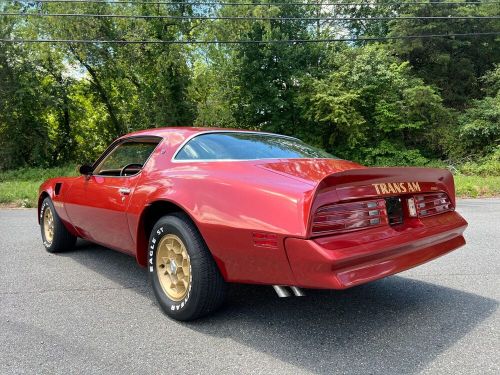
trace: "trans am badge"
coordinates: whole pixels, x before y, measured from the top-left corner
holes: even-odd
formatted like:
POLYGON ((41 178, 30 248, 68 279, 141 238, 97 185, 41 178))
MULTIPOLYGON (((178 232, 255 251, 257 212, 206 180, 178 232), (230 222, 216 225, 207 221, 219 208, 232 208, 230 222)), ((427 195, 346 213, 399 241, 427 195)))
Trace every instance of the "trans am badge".
POLYGON ((377 194, 390 194, 407 193, 420 192, 421 190, 420 186, 418 182, 397 182, 395 183, 384 183, 372 184, 375 189, 377 194))

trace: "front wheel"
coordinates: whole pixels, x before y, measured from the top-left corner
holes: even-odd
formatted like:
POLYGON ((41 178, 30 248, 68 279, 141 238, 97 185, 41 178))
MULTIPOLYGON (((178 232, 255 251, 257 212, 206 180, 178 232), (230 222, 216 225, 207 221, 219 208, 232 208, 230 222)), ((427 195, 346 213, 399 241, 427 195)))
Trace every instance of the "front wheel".
POLYGON ((212 256, 196 227, 186 215, 178 213, 161 218, 155 225, 149 238, 148 259, 148 270, 154 293, 161 307, 166 314, 174 319, 184 321, 193 320, 213 312, 223 303, 226 292, 226 285, 212 256))
POLYGON ((64 251, 73 248, 76 242, 77 238, 68 231, 57 214, 51 199, 48 197, 43 200, 40 212, 40 225, 43 244, 48 252, 53 253, 64 251))

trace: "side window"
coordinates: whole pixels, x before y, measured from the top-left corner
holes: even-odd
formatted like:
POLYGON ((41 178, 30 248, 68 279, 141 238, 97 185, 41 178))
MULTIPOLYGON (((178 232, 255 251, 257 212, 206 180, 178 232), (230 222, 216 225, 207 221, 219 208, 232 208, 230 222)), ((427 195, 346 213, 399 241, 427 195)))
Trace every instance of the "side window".
POLYGON ((121 176, 127 176, 135 174, 139 172, 159 142, 157 141, 131 141, 129 142, 121 143, 110 152, 100 163, 95 169, 93 173, 96 175, 121 176))

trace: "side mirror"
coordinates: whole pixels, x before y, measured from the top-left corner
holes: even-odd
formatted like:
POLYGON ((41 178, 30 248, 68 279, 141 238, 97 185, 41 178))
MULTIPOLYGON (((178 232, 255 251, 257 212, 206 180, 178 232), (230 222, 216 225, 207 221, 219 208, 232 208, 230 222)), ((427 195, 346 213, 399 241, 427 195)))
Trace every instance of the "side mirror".
POLYGON ((91 166, 87 164, 84 164, 79 167, 79 173, 83 175, 88 176, 92 175, 92 168, 91 166))

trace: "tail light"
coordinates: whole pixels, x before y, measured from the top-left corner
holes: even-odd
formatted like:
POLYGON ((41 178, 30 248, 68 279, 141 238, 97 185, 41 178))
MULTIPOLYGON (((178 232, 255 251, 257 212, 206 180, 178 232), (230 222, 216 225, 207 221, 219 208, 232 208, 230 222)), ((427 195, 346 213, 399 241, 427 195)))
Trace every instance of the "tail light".
POLYGON ((330 233, 346 232, 373 227, 388 225, 388 220, 386 208, 386 203, 384 199, 335 204, 320 207, 314 214, 311 231, 312 235, 318 235, 330 233))
POLYGON ((455 210, 448 196, 444 193, 433 193, 431 194, 420 194, 414 196, 415 204, 418 216, 421 217, 425 217, 434 215, 455 210))

